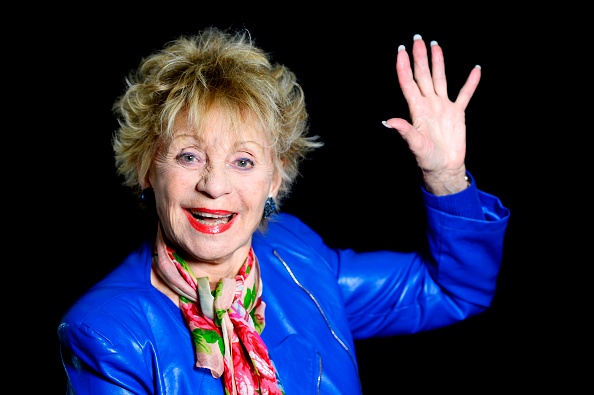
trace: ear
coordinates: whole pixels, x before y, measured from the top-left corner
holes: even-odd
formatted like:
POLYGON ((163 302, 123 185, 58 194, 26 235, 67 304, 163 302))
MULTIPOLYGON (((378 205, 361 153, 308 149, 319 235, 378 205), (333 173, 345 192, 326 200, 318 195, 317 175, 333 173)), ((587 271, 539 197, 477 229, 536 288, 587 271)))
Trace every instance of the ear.
POLYGON ((272 197, 276 198, 282 182, 282 178, 280 172, 276 170, 275 169, 271 185, 270 191, 268 196, 272 196, 272 197))
POLYGON ((151 186, 150 183, 146 182, 140 182, 140 189, 143 190, 144 190, 150 187, 151 186))
MULTIPOLYGON (((150 181, 150 168, 149 170, 142 179, 139 179, 139 183, 141 188, 141 190, 143 190, 152 186, 152 184, 150 181)), ((137 169, 137 172, 140 176, 140 169, 137 169)))

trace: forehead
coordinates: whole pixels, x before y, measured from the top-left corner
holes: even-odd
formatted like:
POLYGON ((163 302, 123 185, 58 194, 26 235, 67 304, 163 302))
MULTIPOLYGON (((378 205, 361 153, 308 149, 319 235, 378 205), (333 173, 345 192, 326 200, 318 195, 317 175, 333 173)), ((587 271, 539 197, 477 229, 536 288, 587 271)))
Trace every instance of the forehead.
POLYGON ((269 141, 268 135, 265 131, 261 123, 255 116, 249 113, 240 113, 225 111, 216 107, 206 111, 198 113, 194 113, 186 111, 179 114, 173 125, 172 135, 173 137, 181 135, 192 136, 199 140, 222 141, 254 141, 264 145, 268 145, 269 141))

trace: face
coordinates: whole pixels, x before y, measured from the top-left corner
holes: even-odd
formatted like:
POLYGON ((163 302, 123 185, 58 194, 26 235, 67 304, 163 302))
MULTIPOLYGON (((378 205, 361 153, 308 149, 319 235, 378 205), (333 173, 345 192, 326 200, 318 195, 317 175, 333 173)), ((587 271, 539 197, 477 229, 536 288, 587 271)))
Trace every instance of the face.
POLYGON ((233 265, 244 260, 250 248, 252 236, 261 221, 266 198, 270 196, 275 197, 280 185, 280 177, 273 167, 272 153, 265 135, 255 128, 255 123, 249 124, 238 133, 230 132, 215 110, 210 116, 204 132, 199 136, 187 126, 185 117, 181 117, 176 124, 173 140, 168 146, 161 146, 149 172, 148 182, 154 189, 157 210, 166 239, 191 262, 225 263, 229 261, 233 265))

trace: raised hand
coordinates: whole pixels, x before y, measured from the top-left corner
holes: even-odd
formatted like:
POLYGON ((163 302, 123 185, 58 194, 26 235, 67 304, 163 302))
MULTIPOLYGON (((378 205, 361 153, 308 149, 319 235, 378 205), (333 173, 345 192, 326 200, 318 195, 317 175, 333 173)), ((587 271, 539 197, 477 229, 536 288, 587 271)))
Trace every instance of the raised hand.
POLYGON ((396 68, 400 86, 408 105, 412 124, 402 118, 392 118, 383 122, 386 127, 396 129, 407 143, 423 173, 426 188, 434 194, 439 196, 458 192, 467 187, 465 163, 466 139, 465 110, 478 85, 481 75, 480 66, 474 66, 454 102, 448 98, 444 58, 441 47, 434 41, 430 42, 431 54, 431 69, 429 65, 427 49, 421 35, 415 35, 413 45, 414 75, 407 52, 402 44, 398 50, 396 68))

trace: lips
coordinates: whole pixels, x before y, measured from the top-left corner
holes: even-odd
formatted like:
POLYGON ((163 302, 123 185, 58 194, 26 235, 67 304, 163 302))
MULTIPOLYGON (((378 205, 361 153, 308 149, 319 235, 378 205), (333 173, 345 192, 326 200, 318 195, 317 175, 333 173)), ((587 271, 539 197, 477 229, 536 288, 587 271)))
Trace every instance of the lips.
POLYGON ((192 212, 192 216, 201 223, 212 226, 212 225, 216 225, 226 223, 230 221, 233 215, 233 214, 226 215, 214 214, 203 212, 192 212))
POLYGON ((230 228, 234 222, 237 214, 222 210, 215 210, 201 209, 199 210, 185 210, 186 215, 192 227, 199 232, 209 234, 216 234, 224 232, 230 228))

